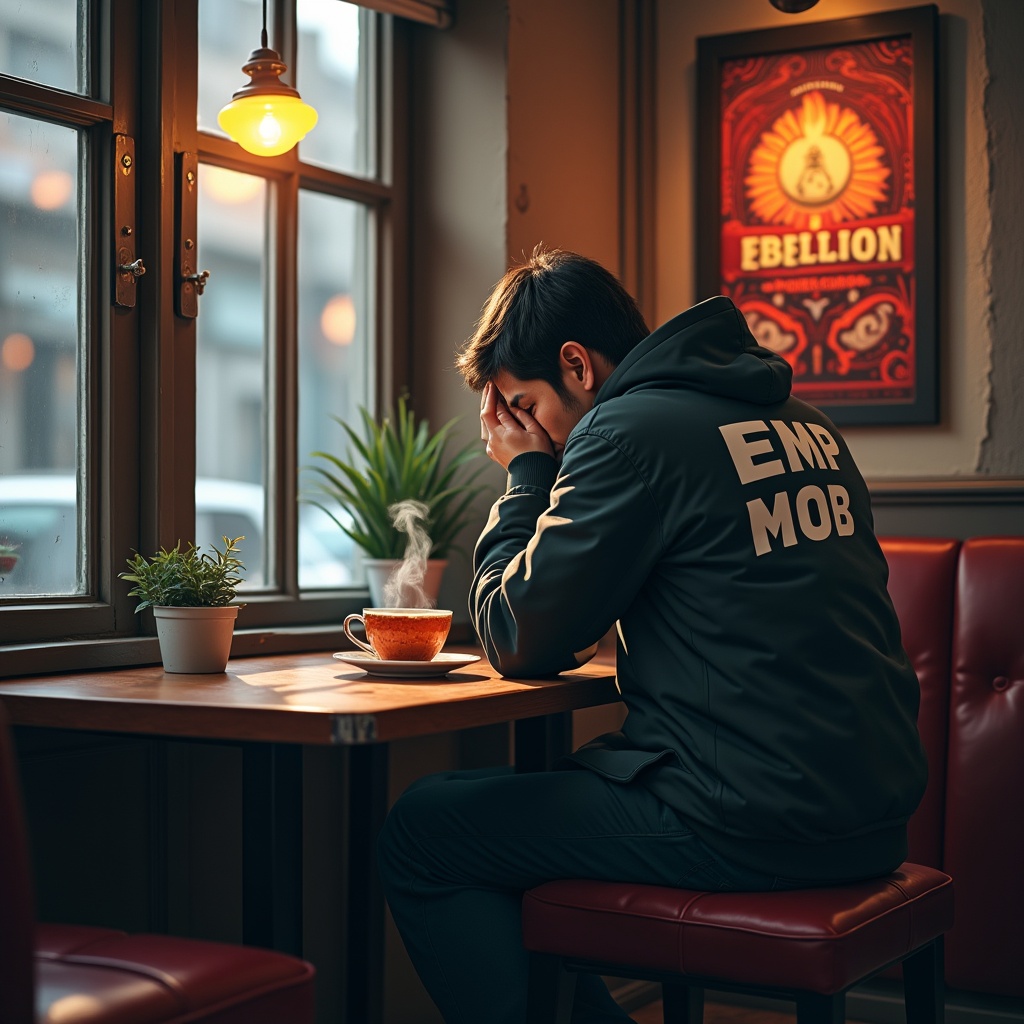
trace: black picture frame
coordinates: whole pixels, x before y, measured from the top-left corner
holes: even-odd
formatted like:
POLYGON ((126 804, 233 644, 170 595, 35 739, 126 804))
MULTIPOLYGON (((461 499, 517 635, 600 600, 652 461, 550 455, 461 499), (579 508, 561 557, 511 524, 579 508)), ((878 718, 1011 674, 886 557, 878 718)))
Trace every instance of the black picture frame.
POLYGON ((779 339, 794 367, 794 393, 826 412, 837 424, 870 425, 933 424, 939 419, 939 347, 937 334, 936 63, 938 8, 933 4, 858 17, 700 38, 697 42, 698 100, 697 131, 697 297, 727 294, 743 309, 757 336, 779 339), (853 121, 873 135, 884 182, 866 182, 886 196, 876 200, 875 217, 850 218, 848 229, 832 218, 857 202, 857 176, 869 179, 869 161, 834 135, 817 151, 806 126, 802 137, 777 133, 810 110, 828 111, 832 127, 853 121), (824 153, 836 154, 843 191, 827 176, 815 194, 812 174, 827 166, 824 153), (791 215, 802 228, 758 217, 757 202, 777 218, 791 215), (770 253, 773 260, 783 252, 788 262, 765 271, 757 257, 770 253), (801 193, 818 199, 818 208, 791 201, 795 181, 801 193), (851 247, 858 259, 870 252, 895 262, 854 264, 851 247), (783 206, 764 197, 772 191, 771 160, 783 206), (742 189, 747 218, 729 216, 742 189), (788 332, 772 319, 773 310, 794 329, 788 332), (734 160, 724 167, 723 137, 734 160), (835 286, 798 291, 802 283, 835 286), (901 150, 899 131, 911 136, 901 150), (763 97, 763 107, 742 100, 763 97), (826 258, 837 262, 824 271, 826 258))

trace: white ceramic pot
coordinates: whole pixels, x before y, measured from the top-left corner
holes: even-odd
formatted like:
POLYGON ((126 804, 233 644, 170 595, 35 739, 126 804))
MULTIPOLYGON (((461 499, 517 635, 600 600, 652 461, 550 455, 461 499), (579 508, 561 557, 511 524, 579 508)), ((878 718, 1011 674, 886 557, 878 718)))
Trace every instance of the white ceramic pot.
MULTIPOLYGON (((382 559, 365 559, 363 563, 365 569, 373 607, 386 607, 385 587, 391 575, 400 564, 402 560, 382 559)), ((423 594, 430 606, 436 607, 443 574, 448 562, 443 559, 429 559, 427 563, 422 585, 423 594)), ((390 602, 393 607, 417 607, 423 604, 421 597, 413 587, 406 587, 395 601, 390 602)))
POLYGON ((180 607, 154 606, 160 650, 165 671, 171 673, 224 673, 230 653, 234 627, 239 606, 202 607, 180 607))

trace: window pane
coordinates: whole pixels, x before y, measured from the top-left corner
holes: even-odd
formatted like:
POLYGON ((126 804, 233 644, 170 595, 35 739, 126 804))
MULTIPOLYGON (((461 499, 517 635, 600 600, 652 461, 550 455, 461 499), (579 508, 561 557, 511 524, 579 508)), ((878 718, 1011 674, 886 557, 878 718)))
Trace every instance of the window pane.
POLYGON ((88 0, 0 0, 0 73, 70 92, 86 93, 88 88, 85 72, 86 34, 88 0))
MULTIPOLYGON (((304 191, 299 196, 299 394, 298 463, 305 467, 312 463, 311 452, 319 449, 344 456, 348 446, 343 432, 331 417, 338 417, 360 430, 358 407, 370 405, 374 359, 371 309, 373 252, 368 208, 355 202, 304 191)), ((304 503, 300 505, 299 582, 302 587, 337 586, 359 581, 352 543, 327 515, 304 503)), ((310 491, 314 479, 306 469, 300 481, 300 493, 310 491)))
MULTIPOLYGON (((262 23, 262 5, 260 0, 201 0, 199 4, 198 46, 198 126, 200 130, 224 135, 217 123, 217 114, 231 99, 233 93, 251 80, 241 69, 251 51, 260 46, 262 23)), ((271 37, 268 44, 273 48, 281 45, 271 37)), ((270 12, 268 8, 268 28, 270 21, 270 12)))
POLYGON ((196 452, 196 545, 221 544, 222 536, 247 538, 239 545, 246 568, 246 587, 264 586, 274 579, 268 556, 266 430, 268 407, 265 385, 267 377, 265 289, 266 272, 268 187, 263 178, 200 164, 198 178, 198 236, 199 268, 210 272, 209 283, 199 301, 200 313, 197 319, 196 452))
POLYGON ((0 569, 0 598, 24 595, 67 595, 85 592, 78 481, 81 440, 79 434, 81 378, 80 328, 78 136, 74 130, 0 111, 0 310, 0 545, 14 545, 0 569))
POLYGON ((374 15, 352 4, 331 0, 297 0, 298 32, 296 86, 305 101, 318 111, 318 123, 299 145, 300 159, 336 170, 369 177, 376 173, 374 126, 376 102, 370 40, 374 15))
MULTIPOLYGON (((318 124, 300 145, 301 159, 347 173, 372 176, 376 173, 374 124, 376 103, 371 40, 374 15, 355 5, 334 0, 297 0, 297 68, 290 68, 284 76, 318 112, 318 124)), ((249 79, 241 69, 250 51, 259 45, 263 11, 258 0, 201 0, 199 18, 198 128, 223 135, 217 123, 217 113, 249 79)), ((271 37, 268 44, 279 51, 281 42, 271 37)))

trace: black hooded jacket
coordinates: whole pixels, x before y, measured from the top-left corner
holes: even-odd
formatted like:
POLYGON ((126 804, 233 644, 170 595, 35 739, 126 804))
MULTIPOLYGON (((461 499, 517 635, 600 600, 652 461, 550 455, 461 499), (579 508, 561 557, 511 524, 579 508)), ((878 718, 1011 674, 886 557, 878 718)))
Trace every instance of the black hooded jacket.
POLYGON ((612 625, 617 629, 617 678, 628 714, 621 732, 602 737, 573 754, 574 763, 626 784, 646 785, 682 814, 713 849, 741 865, 812 882, 879 875, 899 864, 906 855, 906 821, 920 800, 926 779, 925 758, 917 731, 918 681, 901 645, 899 625, 886 589, 888 569, 874 534, 868 490, 841 435, 825 415, 790 395, 791 371, 785 360, 759 346, 729 299, 716 296, 678 315, 635 347, 600 388, 593 407, 569 435, 560 467, 550 456, 529 452, 512 460, 507 492, 496 502, 475 550, 470 614, 490 662, 507 675, 547 676, 582 664, 612 625))

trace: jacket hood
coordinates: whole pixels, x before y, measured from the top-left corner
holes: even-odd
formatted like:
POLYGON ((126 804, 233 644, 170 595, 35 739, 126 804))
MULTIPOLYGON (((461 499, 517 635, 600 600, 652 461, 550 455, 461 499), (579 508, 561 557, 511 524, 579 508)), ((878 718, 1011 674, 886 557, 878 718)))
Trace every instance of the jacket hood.
POLYGON ((784 401, 791 392, 792 369, 784 358, 758 345, 743 316, 731 300, 724 296, 716 296, 692 307, 665 323, 629 352, 597 393, 595 404, 632 392, 653 388, 661 390, 675 387, 765 405, 784 401))

